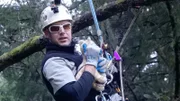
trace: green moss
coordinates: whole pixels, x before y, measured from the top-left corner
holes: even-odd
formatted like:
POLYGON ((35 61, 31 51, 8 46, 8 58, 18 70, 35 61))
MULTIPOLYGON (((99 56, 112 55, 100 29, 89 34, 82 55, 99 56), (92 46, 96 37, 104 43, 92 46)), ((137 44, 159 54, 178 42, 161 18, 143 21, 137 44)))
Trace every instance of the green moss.
POLYGON ((31 47, 36 44, 37 40, 41 37, 40 36, 36 36, 32 38, 19 46, 15 48, 9 52, 7 52, 0 56, 0 60, 5 60, 3 59, 10 58, 12 56, 14 56, 20 52, 21 52, 26 49, 30 47, 31 47))

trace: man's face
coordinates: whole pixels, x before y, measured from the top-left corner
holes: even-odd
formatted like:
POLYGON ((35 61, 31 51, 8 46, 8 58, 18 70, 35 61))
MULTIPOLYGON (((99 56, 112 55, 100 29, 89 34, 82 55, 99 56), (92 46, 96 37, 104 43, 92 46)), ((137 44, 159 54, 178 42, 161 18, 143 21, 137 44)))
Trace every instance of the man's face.
POLYGON ((52 42, 61 46, 67 46, 71 43, 72 37, 72 30, 71 23, 68 21, 61 21, 54 23, 50 25, 50 26, 46 28, 44 32, 46 37, 52 41, 52 42))

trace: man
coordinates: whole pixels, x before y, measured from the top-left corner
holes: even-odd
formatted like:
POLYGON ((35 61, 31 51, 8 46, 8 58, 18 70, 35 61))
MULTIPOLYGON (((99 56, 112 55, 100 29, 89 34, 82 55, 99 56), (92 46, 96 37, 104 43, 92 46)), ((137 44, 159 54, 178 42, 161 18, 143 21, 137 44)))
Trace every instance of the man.
POLYGON ((100 65, 98 65, 98 61, 100 58, 101 48, 96 45, 95 43, 91 42, 88 44, 82 43, 81 47, 83 50, 85 58, 85 61, 82 74, 77 80, 75 76, 78 73, 79 67, 83 60, 82 56, 77 53, 75 47, 76 43, 72 41, 72 18, 67 9, 67 8, 60 4, 58 5, 52 5, 47 7, 42 11, 41 16, 42 30, 44 34, 44 35, 48 40, 47 44, 46 45, 46 54, 42 63, 42 71, 43 79, 48 89, 53 96, 56 101, 91 101, 95 100, 95 96, 91 97, 88 97, 94 81, 97 76, 97 71, 96 67, 98 66, 98 69, 100 69, 106 64, 102 64, 105 60, 101 60, 101 61, 100 65))

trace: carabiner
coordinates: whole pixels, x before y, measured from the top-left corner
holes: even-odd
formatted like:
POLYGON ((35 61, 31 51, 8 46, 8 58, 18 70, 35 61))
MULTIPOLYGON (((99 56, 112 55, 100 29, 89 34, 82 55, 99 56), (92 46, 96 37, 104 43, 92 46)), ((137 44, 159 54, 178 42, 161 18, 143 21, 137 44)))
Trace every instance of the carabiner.
POLYGON ((114 77, 113 76, 113 75, 109 73, 105 74, 111 78, 109 80, 107 77, 107 84, 106 82, 107 85, 111 83, 112 82, 114 77))
POLYGON ((99 96, 98 94, 95 98, 96 101, 112 101, 110 96, 106 93, 103 93, 101 91, 99 96), (105 95, 108 97, 107 99, 105 96, 105 95))

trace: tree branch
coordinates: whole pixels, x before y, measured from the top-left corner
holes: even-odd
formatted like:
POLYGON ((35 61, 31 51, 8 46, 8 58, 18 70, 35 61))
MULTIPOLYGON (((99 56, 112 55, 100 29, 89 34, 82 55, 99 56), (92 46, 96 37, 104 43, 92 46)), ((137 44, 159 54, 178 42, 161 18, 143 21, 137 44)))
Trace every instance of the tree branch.
POLYGON ((43 38, 39 36, 36 36, 32 38, 28 41, 15 48, 9 52, 5 53, 4 54, 0 56, 0 71, 4 70, 7 67, 17 62, 18 62, 34 53, 39 51, 43 49, 44 47, 45 42, 44 38, 43 38))
POLYGON ((82 1, 77 1, 70 6, 69 9, 70 10, 72 10, 76 8, 80 5, 86 1, 87 0, 80 0, 82 1))
MULTIPOLYGON (((36 52, 41 51, 44 47, 45 43, 45 39, 44 38, 39 36, 35 36, 26 42, 10 51, 11 52, 4 53, 4 54, 0 56, 0 71, 2 71, 7 67, 16 63, 27 57, 36 52)), ((97 9, 96 12, 98 20, 101 21, 105 20, 112 16, 127 10, 129 6, 130 7, 137 6, 150 5, 154 3, 165 1, 167 0, 145 0, 147 1, 142 0, 138 0, 134 1, 128 0, 122 2, 118 2, 118 0, 114 2, 111 2, 97 9)), ((93 24, 93 20, 92 16, 90 12, 86 12, 88 13, 83 14, 80 18, 76 19, 74 23, 73 24, 73 33, 75 33, 93 24)))
MULTIPOLYGON (((127 0, 123 2, 117 2, 120 0, 116 0, 118 1, 111 2, 102 6, 97 9, 96 8, 96 13, 98 20, 99 21, 103 21, 113 16, 114 15, 115 15, 124 11, 127 11, 129 7, 142 6, 146 5, 146 6, 156 3, 165 1, 167 0, 137 0, 133 1, 131 0, 127 0)), ((74 22, 73 31, 75 33, 79 31, 84 28, 93 24, 93 18, 91 14, 91 12, 87 12, 84 14, 74 22)), ((171 1, 173 0, 168 0, 171 1)))

